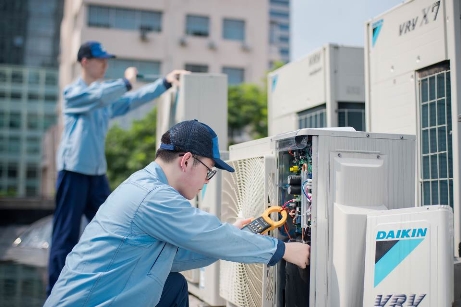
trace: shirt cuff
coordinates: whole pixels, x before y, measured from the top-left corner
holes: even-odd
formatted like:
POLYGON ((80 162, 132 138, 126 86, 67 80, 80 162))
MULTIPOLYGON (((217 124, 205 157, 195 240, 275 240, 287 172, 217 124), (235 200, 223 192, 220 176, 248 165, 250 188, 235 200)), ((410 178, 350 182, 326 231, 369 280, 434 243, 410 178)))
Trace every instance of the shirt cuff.
POLYGON ((129 80, 125 78, 122 78, 123 82, 124 81, 127 91, 130 91, 132 88, 132 86, 129 80))
POLYGON ((167 81, 166 78, 163 78, 163 84, 166 90, 170 88, 171 88, 172 84, 167 81))
POLYGON ((282 259, 285 252, 285 244, 283 241, 279 240, 278 239, 277 248, 275 252, 267 265, 270 266, 272 266, 276 264, 282 259))

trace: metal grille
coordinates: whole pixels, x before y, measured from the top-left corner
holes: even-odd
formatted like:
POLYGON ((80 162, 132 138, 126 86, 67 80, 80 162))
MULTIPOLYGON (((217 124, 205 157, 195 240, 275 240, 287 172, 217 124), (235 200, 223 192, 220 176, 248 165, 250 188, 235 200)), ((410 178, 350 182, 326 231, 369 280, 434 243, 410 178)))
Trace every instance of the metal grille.
POLYGON ((444 70, 442 71, 436 71, 421 78, 421 74, 418 82, 419 90, 420 118, 420 167, 421 201, 423 205, 428 205, 441 204, 453 206, 453 174, 452 151, 452 134, 451 105, 450 70, 444 70))

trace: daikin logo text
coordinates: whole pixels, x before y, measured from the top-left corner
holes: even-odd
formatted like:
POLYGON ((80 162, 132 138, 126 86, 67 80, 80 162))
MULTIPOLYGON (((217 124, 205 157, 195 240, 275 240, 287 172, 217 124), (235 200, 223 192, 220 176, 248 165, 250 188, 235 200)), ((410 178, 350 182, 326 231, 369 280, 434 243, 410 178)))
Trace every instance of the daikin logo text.
POLYGON ((416 238, 423 238, 426 236, 427 232, 427 228, 410 228, 408 229, 391 230, 387 231, 378 231, 376 236, 376 240, 387 240, 404 239, 409 238, 407 239, 416 238))

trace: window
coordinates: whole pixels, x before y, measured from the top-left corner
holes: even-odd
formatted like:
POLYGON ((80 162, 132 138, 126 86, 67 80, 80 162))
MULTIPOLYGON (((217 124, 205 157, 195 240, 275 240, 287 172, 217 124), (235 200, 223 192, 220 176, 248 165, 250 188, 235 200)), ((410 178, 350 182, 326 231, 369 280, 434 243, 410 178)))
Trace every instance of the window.
POLYGON ((289 24, 279 24, 279 29, 282 31, 289 31, 290 27, 289 24))
POLYGON ((244 69, 236 68, 223 67, 222 72, 227 75, 229 85, 236 85, 240 84, 244 82, 244 69))
POLYGON ((0 112, 0 128, 4 128, 6 123, 5 122, 5 114, 1 109, 0 112))
POLYGON ((274 18, 290 19, 289 18, 289 12, 284 12, 271 10, 270 12, 270 16, 274 18))
POLYGON ((26 179, 37 179, 38 177, 38 169, 37 165, 27 165, 26 174, 26 179))
POLYGON ((46 130, 53 125, 54 125, 56 120, 55 115, 45 115, 44 118, 44 130, 46 130))
POLYGON ((101 6, 89 5, 88 10, 88 26, 93 27, 112 28, 128 30, 136 30, 143 29, 149 31, 161 32, 162 16, 162 12, 149 11, 119 8, 101 6))
POLYGON ((224 19, 223 24, 223 38, 226 39, 232 40, 245 41, 245 21, 241 20, 228 19, 224 19))
POLYGON ((11 92, 11 94, 10 99, 13 100, 21 100, 22 96, 23 95, 19 92, 11 92))
POLYGON ((41 99, 40 98, 40 97, 38 93, 31 92, 29 93, 28 94, 28 100, 31 102, 36 102, 41 99))
POLYGON ((321 128, 326 127, 326 106, 324 103, 324 105, 317 107, 312 108, 298 113, 298 127, 299 129, 304 128, 321 128))
POLYGON ((136 11, 131 9, 126 9, 116 8, 114 10, 115 12, 115 16, 114 25, 116 28, 129 30, 133 30, 137 29, 136 24, 136 11))
POLYGON ((45 79, 45 83, 46 85, 50 85, 54 86, 59 84, 58 83, 57 75, 53 73, 47 73, 45 79))
POLYGON ((4 71, 0 71, 0 82, 6 82, 7 80, 7 73, 4 71))
POLYGON ((38 116, 37 114, 28 114, 27 117, 27 128, 30 130, 34 130, 38 129, 39 125, 39 121, 38 116))
POLYGON ((20 152, 21 147, 20 138, 19 136, 10 136, 8 140, 8 153, 15 154, 19 154, 20 152))
POLYGON ((208 71, 208 66, 206 65, 188 64, 185 65, 185 70, 192 72, 199 73, 207 73, 208 71))
POLYGON ((13 112, 11 113, 10 114, 9 123, 9 127, 13 129, 19 129, 21 126, 21 114, 17 112, 13 112))
POLYGON ((286 57, 290 56, 289 55, 289 49, 287 48, 280 48, 280 51, 279 49, 281 56, 286 57))
POLYGON ((185 31, 187 35, 197 36, 208 37, 209 35, 209 19, 210 18, 201 16, 187 15, 186 18, 186 27, 185 31))
POLYGON ((453 178, 452 137, 451 133, 452 127, 451 116, 451 80, 449 64, 440 64, 440 65, 418 72, 419 78, 418 82, 420 114, 420 150, 421 162, 420 169, 421 195, 422 205, 428 205, 441 204, 453 206, 453 178))
POLYGON ((13 179, 17 178, 18 174, 18 164, 14 163, 9 163, 7 169, 7 177, 11 179, 13 179))
POLYGON ((41 142, 39 137, 27 137, 26 148, 27 155, 28 154, 39 154, 41 150, 40 151, 41 142))
POLYGON ((13 83, 22 83, 23 81, 23 75, 22 71, 14 71, 12 72, 11 81, 13 83))
POLYGON ((47 103, 56 104, 58 99, 57 100, 57 96, 54 94, 45 94, 45 102, 47 103))
POLYGON ((29 71, 28 76, 28 83, 31 84, 39 84, 40 82, 40 76, 39 72, 33 71, 29 71))
POLYGON ((358 131, 365 131, 365 103, 344 103, 338 102, 338 127, 352 127, 358 131))
POLYGON ((110 8, 108 7, 103 7, 90 5, 89 7, 88 20, 88 26, 93 27, 98 27, 109 28, 111 27, 110 18, 110 8))
POLYGON ((290 40, 288 36, 280 36, 279 38, 279 42, 281 43, 285 43, 288 44, 290 40))
POLYGON ((289 0, 270 0, 270 3, 273 4, 277 5, 284 6, 288 7, 289 5, 289 0))
MULTIPOLYGON (((147 75, 152 76, 156 76, 160 77, 160 62, 156 61, 145 61, 125 59, 111 59, 108 68, 106 72, 105 78, 110 79, 114 79, 119 78, 123 76, 125 69, 132 66, 137 68, 139 74, 147 76, 147 75)), ((151 83, 155 78, 148 78, 151 83)), ((140 81, 144 81, 141 78, 140 81)))

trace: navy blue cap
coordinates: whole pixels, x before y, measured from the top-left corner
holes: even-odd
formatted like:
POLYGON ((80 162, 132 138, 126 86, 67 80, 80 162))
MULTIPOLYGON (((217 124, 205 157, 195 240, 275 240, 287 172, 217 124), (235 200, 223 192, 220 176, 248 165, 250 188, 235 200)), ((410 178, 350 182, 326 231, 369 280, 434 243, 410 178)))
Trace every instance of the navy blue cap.
POLYGON ((170 144, 161 143, 160 148, 161 149, 172 151, 187 152, 191 152, 192 154, 212 159, 215 163, 215 167, 231 172, 235 171, 232 167, 220 159, 218 140, 216 133, 207 125, 196 120, 190 120, 181 122, 175 125, 169 130, 170 144))
POLYGON ((103 58, 101 59, 115 58, 116 56, 112 54, 107 53, 107 52, 101 44, 101 43, 94 41, 89 41, 83 44, 82 44, 78 52, 78 56, 77 59, 79 62, 84 58, 89 58, 87 59, 96 58, 103 58))

